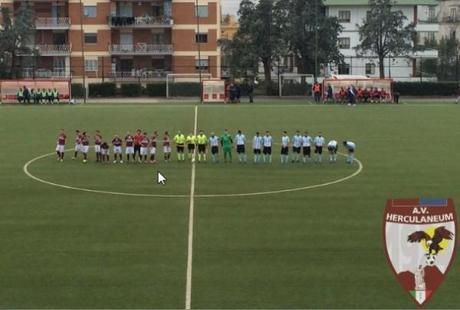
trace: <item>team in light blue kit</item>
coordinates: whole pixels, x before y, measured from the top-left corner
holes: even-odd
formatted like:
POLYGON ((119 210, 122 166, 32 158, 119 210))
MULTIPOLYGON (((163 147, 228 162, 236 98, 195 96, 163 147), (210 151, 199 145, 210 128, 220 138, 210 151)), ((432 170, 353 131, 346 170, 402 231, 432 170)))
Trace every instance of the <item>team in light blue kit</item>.
POLYGON ((254 158, 254 163, 259 163, 261 162, 261 158, 262 148, 264 138, 262 136, 261 137, 259 132, 256 132, 255 136, 254 136, 252 144, 253 148, 254 158))
MULTIPOLYGON (((309 163, 313 161, 316 164, 321 164, 323 160, 322 156, 323 152, 323 147, 326 147, 329 154, 329 163, 336 163, 338 154, 339 144, 337 140, 331 139, 326 144, 326 139, 320 131, 314 138, 306 131, 302 134, 298 129, 293 136, 289 137, 287 131, 283 131, 281 139, 281 144, 280 161, 282 165, 288 164, 290 159, 292 163, 309 163), (314 159, 312 159, 312 149, 314 146, 314 159), (292 156, 290 157, 289 152, 292 145, 292 156)), ((253 164, 266 163, 270 164, 272 161, 272 154, 273 138, 268 130, 263 136, 257 131, 252 139, 253 159, 253 164)), ((220 137, 211 132, 208 142, 211 148, 211 154, 212 162, 219 163, 219 148, 225 145, 222 140, 225 135, 229 141, 232 138, 226 129, 224 136, 220 137)), ((246 144, 246 137, 242 130, 238 130, 234 138, 239 163, 247 163, 246 144)), ((346 162, 350 164, 354 163, 354 155, 356 144, 351 141, 343 141, 343 145, 347 151, 347 158, 346 162)), ((231 158, 231 145, 226 151, 231 158)))
POLYGON ((347 157, 347 163, 352 164, 354 161, 354 155, 356 147, 356 145, 354 142, 350 141, 343 141, 343 144, 345 148, 346 148, 348 152, 347 157))

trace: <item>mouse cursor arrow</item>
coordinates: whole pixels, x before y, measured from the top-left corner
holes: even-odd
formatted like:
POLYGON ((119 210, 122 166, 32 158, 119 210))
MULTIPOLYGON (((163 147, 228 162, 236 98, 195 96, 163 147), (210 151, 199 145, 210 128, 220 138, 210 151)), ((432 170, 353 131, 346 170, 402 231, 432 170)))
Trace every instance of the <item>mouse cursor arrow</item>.
POLYGON ((166 178, 161 172, 157 171, 157 184, 165 185, 167 180, 166 178))

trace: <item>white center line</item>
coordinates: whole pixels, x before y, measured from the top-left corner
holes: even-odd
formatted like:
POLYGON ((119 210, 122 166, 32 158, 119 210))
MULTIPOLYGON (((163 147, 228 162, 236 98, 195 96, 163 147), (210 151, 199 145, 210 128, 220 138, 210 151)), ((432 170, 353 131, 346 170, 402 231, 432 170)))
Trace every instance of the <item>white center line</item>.
MULTIPOLYGON (((188 236, 188 246, 187 261, 186 282, 185 305, 185 309, 191 309, 191 302, 192 280, 192 269, 193 247, 193 235, 194 213, 194 206, 195 184, 195 173, 196 167, 195 160, 193 160, 192 163, 191 179, 190 196, 189 213, 188 236)), ((198 106, 195 106, 194 121, 194 135, 197 136, 197 126, 198 110, 198 106)), ((196 154, 194 152, 193 157, 194 158, 196 154)))

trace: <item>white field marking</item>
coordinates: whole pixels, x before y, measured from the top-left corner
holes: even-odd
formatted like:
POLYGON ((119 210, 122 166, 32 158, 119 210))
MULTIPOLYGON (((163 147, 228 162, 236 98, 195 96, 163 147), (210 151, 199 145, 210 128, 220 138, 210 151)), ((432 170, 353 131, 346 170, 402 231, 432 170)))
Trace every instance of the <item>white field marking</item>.
MULTIPOLYGON (((35 181, 49 185, 66 189, 74 190, 93 193, 115 195, 121 196, 142 197, 172 198, 189 198, 191 195, 167 194, 152 194, 132 193, 98 190, 76 187, 50 182, 33 175, 28 170, 29 166, 34 162, 40 159, 54 155, 56 154, 53 152, 36 157, 27 162, 23 167, 24 173, 35 181)), ((363 165, 360 160, 355 158, 354 160, 358 165, 358 169, 353 173, 345 177, 324 183, 317 184, 301 187, 278 190, 245 193, 215 194, 194 194, 194 198, 208 198, 231 197, 240 197, 257 196, 278 194, 292 192, 314 189, 328 186, 344 182, 360 174, 363 169, 363 165)), ((346 156, 345 154, 338 152, 339 155, 346 156)), ((67 150, 68 152, 73 150, 67 150)))
MULTIPOLYGON (((192 156, 191 184, 190 191, 189 219, 188 228, 188 239, 187 262, 186 281, 185 304, 185 309, 191 309, 191 303, 192 281, 192 270, 193 248, 193 237, 194 215, 194 208, 195 186, 195 181, 196 163, 195 165, 196 147, 192 156)), ((194 123, 194 135, 197 135, 198 106, 198 105, 195 106, 194 123)))

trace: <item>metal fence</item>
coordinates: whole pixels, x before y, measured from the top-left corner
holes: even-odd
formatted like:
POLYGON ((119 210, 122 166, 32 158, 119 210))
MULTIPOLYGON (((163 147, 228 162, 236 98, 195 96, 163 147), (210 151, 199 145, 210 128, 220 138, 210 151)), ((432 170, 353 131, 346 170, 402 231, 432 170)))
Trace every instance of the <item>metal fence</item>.
MULTIPOLYGON (((156 66, 150 66, 149 61, 138 62, 135 56, 127 60, 125 58, 119 59, 115 56, 103 58, 93 59, 84 66, 73 65, 70 59, 70 66, 62 66, 62 62, 44 61, 45 57, 32 57, 28 64, 18 67, 10 73, 10 67, 0 71, 1 78, 50 79, 80 79, 84 77, 94 82, 140 83, 144 84, 165 81, 167 75, 173 73, 183 73, 196 74, 200 72, 200 64, 202 73, 210 73, 215 77, 219 77, 241 81, 245 79, 256 79, 263 85, 265 78, 262 65, 256 76, 251 72, 239 71, 236 75, 230 66, 217 67, 209 63, 197 63, 191 66, 182 66, 174 63, 174 59, 167 56, 162 59, 151 58, 152 64, 158 62, 156 66)), ((457 56, 447 60, 424 58, 392 58, 385 61, 385 77, 402 82, 460 82, 460 57, 457 56)), ((336 74, 367 76, 373 78, 379 78, 379 65, 375 59, 360 57, 345 57, 345 63, 340 65, 321 66, 319 79, 336 74)), ((167 54, 172 52, 172 45, 152 46, 147 45, 139 50, 135 46, 111 45, 112 54, 119 53, 123 55, 129 53, 152 53, 167 54)), ((271 77, 272 81, 276 83, 282 75, 291 74, 295 76, 298 72, 294 65, 287 66, 280 63, 273 63, 271 77)), ((69 50, 70 46, 44 45, 37 47, 41 53, 53 55, 60 57, 65 56, 69 50)), ((292 79, 293 84, 299 79, 292 79)))

